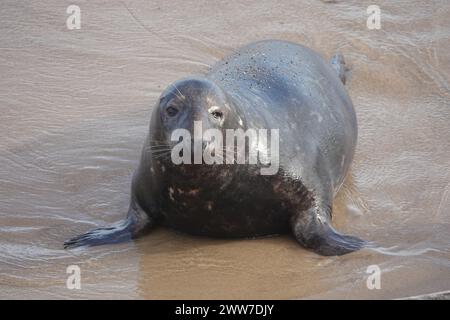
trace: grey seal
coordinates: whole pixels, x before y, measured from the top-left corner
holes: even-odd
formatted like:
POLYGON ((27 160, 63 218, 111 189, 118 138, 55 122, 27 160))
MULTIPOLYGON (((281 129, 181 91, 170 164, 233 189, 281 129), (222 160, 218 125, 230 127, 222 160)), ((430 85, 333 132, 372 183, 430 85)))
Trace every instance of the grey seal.
MULTIPOLYGON (((110 227, 98 228, 65 242, 65 248, 119 242, 136 238, 160 224, 188 234, 228 238, 244 237, 249 238, 291 232, 300 245, 322 255, 341 255, 363 248, 368 243, 356 237, 339 233, 331 225, 333 199, 342 184, 351 164, 357 140, 357 120, 351 100, 344 87, 345 65, 342 55, 337 55, 327 64, 319 54, 304 46, 290 42, 277 40, 266 40, 244 46, 214 65, 207 74, 185 78, 172 83, 161 95, 152 112, 149 133, 142 152, 139 166, 133 176, 129 211, 126 219, 110 227), (263 165, 195 164, 174 164, 169 154, 177 142, 171 140, 171 133, 181 127, 193 133, 195 121, 202 121, 204 128, 215 128, 225 133, 225 129, 279 129, 279 168, 274 175, 261 175, 258 170, 263 165)), ((207 147, 208 142, 204 142, 201 147, 207 147)))

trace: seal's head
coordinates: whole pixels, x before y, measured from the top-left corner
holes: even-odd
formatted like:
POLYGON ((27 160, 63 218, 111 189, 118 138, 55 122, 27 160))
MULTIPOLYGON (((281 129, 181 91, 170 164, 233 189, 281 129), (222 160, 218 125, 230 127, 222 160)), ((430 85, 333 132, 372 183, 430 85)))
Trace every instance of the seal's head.
POLYGON ((213 128, 221 130, 228 128, 239 128, 243 126, 243 122, 231 100, 218 86, 211 81, 203 77, 190 77, 177 81, 172 84, 163 92, 155 109, 152 120, 153 128, 157 128, 158 133, 164 133, 159 138, 174 145, 170 138, 173 131, 177 129, 187 129, 194 138, 194 128, 195 122, 201 122, 203 131, 213 128))

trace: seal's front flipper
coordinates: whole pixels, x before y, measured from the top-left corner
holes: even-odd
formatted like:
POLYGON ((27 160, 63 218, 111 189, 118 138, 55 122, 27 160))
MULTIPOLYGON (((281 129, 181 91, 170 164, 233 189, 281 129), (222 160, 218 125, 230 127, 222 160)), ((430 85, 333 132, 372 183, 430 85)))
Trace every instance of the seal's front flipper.
POLYGON ((291 219, 291 229, 297 241, 306 248, 310 249, 319 254, 326 256, 332 256, 341 255, 359 250, 367 245, 367 242, 356 237, 338 233, 329 223, 329 219, 317 213, 315 208, 295 214, 291 219))
POLYGON ((154 220, 148 217, 146 213, 136 206, 132 204, 130 207, 127 218, 109 227, 103 227, 94 229, 84 234, 75 237, 64 242, 64 247, 65 249, 83 246, 91 246, 116 243, 128 241, 137 237, 142 234, 152 226, 154 225, 154 220))
POLYGON ((331 62, 330 60, 331 65, 338 75, 344 85, 346 82, 346 73, 348 70, 345 63, 343 55, 341 53, 337 53, 332 57, 331 62))

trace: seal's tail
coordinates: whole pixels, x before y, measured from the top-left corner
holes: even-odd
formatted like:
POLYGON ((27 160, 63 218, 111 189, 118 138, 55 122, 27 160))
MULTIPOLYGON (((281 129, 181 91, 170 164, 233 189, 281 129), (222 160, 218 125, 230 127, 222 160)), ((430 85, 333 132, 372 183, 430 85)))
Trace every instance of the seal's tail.
POLYGON ((64 248, 66 249, 84 246, 92 246, 117 243, 128 241, 140 235, 152 225, 150 219, 144 214, 139 214, 138 210, 132 206, 130 207, 127 218, 114 224, 109 227, 102 227, 94 229, 86 233, 73 238, 64 242, 64 248))
POLYGON ((331 59, 330 63, 331 65, 338 75, 344 85, 346 83, 347 73, 348 69, 345 62, 343 55, 340 53, 336 53, 331 59))

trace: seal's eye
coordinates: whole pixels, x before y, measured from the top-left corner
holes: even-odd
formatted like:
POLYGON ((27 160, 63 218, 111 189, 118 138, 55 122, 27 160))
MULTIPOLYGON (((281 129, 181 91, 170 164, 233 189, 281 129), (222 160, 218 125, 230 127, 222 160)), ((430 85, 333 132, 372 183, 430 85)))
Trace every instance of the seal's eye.
POLYGON ((213 113, 212 111, 212 116, 217 119, 221 119, 223 117, 223 113, 219 111, 214 111, 213 113))
POLYGON ((178 113, 178 109, 174 107, 170 106, 166 109, 166 112, 169 117, 173 117, 174 116, 178 113))
POLYGON ((221 111, 215 110, 217 111, 212 111, 211 114, 214 118, 219 120, 223 118, 223 113, 221 111))
POLYGON ((224 113, 219 106, 213 106, 208 109, 208 113, 210 114, 213 119, 221 123, 223 121, 224 117, 224 113))

